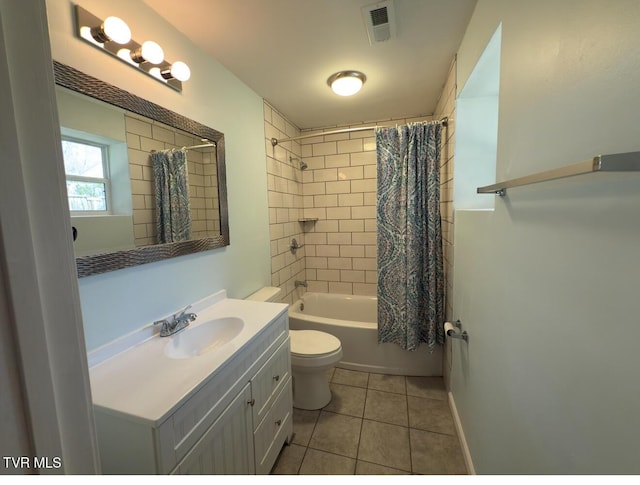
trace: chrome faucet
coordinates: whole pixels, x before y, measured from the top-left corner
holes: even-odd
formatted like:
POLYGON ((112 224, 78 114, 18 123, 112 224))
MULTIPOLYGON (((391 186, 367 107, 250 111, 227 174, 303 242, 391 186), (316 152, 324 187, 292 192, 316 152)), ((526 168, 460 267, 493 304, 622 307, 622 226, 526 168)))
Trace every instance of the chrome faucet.
POLYGON ((305 289, 308 285, 306 280, 303 281, 297 280, 296 279, 294 283, 295 287, 296 288, 301 287, 305 287, 305 289))
POLYGON ((154 322, 154 325, 161 325, 160 337, 166 337, 174 334, 184 329, 193 321, 198 317, 195 313, 185 313, 192 307, 189 305, 181 311, 174 314, 168 318, 154 322))

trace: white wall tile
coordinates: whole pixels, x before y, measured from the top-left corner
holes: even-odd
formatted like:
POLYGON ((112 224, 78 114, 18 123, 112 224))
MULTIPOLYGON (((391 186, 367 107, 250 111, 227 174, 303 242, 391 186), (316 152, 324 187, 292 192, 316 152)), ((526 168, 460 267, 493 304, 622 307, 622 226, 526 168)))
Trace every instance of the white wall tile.
POLYGON ((337 155, 327 155, 324 159, 324 165, 326 168, 335 167, 348 167, 350 164, 350 158, 349 154, 341 154, 337 155))
POLYGON ((337 142, 325 142, 323 143, 314 144, 312 150, 313 156, 328 155, 332 155, 337 153, 337 142))
POLYGON ((333 182, 326 182, 326 194, 336 194, 351 193, 351 185, 350 181, 337 181, 333 182))
MULTIPOLYGON (((345 180, 360 179, 365 178, 364 173, 363 166, 358 166, 356 167, 342 167, 338 169, 337 174, 337 180, 345 180)), ((374 168, 374 178, 375 176, 375 165, 374 168)), ((366 166, 368 168, 372 166, 366 166)))
POLYGON ((363 143, 362 139, 358 139, 354 140, 340 141, 337 144, 337 149, 340 154, 348 153, 359 152, 363 150, 363 143))
POLYGON ((327 169, 313 170, 314 182, 337 181, 337 169, 333 168, 329 168, 331 169, 327 169))

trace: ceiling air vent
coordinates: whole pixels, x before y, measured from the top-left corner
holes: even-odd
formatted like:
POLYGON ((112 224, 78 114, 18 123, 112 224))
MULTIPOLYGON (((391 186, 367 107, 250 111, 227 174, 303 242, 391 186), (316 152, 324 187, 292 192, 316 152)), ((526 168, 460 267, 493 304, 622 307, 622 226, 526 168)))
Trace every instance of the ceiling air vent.
POLYGON ((389 40, 395 33, 395 18, 392 0, 389 0, 362 7, 362 11, 367 31, 370 45, 389 40))

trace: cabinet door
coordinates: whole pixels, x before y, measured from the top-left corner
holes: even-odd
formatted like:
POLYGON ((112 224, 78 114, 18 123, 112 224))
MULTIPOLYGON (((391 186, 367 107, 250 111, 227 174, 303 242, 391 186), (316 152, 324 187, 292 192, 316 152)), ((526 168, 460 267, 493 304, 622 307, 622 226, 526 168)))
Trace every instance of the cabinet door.
POLYGON ((248 383, 219 417, 204 434, 202 438, 197 442, 174 471, 177 474, 255 474, 252 417, 250 385, 248 383))

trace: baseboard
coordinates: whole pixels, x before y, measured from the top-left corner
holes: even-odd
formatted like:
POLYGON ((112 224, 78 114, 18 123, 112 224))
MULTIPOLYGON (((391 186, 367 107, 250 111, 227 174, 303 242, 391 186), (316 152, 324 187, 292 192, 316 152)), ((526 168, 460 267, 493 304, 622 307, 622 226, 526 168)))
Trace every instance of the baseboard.
POLYGON ((464 433, 452 393, 448 391, 448 399, 450 408, 454 421, 457 433, 465 462, 468 474, 471 475, 475 475, 476 474, 464 433))

